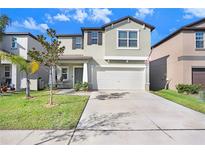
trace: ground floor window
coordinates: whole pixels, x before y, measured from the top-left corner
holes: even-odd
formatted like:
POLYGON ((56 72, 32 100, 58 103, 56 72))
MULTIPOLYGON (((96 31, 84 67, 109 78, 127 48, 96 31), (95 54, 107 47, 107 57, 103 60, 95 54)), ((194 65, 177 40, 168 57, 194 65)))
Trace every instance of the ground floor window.
POLYGON ((67 80, 68 78, 68 68, 62 68, 62 78, 63 80, 67 80))
POLYGON ((5 77, 10 77, 10 66, 6 65, 5 68, 5 77))

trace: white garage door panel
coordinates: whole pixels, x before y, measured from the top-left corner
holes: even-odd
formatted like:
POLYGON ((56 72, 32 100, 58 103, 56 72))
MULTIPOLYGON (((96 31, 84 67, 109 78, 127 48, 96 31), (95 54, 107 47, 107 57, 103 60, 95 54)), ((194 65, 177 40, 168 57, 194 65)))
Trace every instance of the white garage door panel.
POLYGON ((143 67, 143 69, 129 68, 98 68, 97 71, 97 83, 98 89, 125 89, 134 89, 132 90, 141 89, 145 89, 145 72, 143 67))

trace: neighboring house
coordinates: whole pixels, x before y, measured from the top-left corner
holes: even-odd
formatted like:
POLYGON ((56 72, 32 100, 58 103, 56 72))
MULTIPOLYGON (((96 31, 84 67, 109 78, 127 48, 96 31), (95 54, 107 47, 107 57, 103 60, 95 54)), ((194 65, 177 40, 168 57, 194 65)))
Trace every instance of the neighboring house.
POLYGON ((141 89, 149 89, 149 66, 146 61, 151 51, 151 32, 154 28, 154 27, 133 17, 128 16, 109 23, 101 27, 81 28, 82 34, 59 34, 58 39, 62 42, 62 46, 65 46, 64 54, 60 58, 60 63, 57 68, 56 75, 58 87, 67 88, 72 88, 77 82, 88 82, 91 89, 120 89, 118 90, 130 89, 134 90, 141 89))
MULTIPOLYGON (((42 46, 40 44, 37 40, 36 37, 29 33, 15 33, 11 32, 13 33, 6 33, 4 34, 2 42, 0 44, 0 50, 1 50, 8 53, 19 55, 26 59, 26 60, 30 60, 30 59, 27 54, 29 50, 30 50, 34 47, 38 50, 43 50, 42 46)), ((14 84, 16 90, 20 90, 21 88, 25 88, 26 85, 25 74, 24 72, 21 72, 18 66, 8 61, 4 60, 0 61, 0 84, 6 83, 9 84, 14 84)), ((32 75, 31 76, 31 86, 31 90, 37 90, 38 88, 38 84, 36 78, 37 80, 40 76, 46 85, 48 82, 48 69, 45 68, 47 67, 40 66, 40 70, 36 73, 32 75)))
POLYGON ((176 31, 160 41, 152 47, 152 51, 150 55, 150 80, 151 86, 149 87, 153 90, 158 90, 164 88, 167 81, 169 82, 169 89, 175 89, 177 84, 201 84, 205 87, 205 27, 205 18, 198 21, 185 26, 176 31))

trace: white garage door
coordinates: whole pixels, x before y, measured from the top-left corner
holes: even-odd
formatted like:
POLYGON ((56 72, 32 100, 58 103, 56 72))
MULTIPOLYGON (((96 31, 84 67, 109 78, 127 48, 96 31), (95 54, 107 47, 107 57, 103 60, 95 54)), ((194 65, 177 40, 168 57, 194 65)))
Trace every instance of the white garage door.
POLYGON ((97 71, 97 88, 100 89, 110 89, 127 90, 131 89, 129 90, 145 89, 145 69, 143 68, 98 68, 97 71))

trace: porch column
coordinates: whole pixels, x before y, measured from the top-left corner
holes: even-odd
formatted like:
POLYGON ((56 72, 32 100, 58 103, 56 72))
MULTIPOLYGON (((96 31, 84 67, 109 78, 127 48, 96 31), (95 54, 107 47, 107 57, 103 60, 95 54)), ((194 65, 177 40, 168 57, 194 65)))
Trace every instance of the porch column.
POLYGON ((83 82, 88 82, 88 73, 87 62, 84 62, 83 67, 83 82))
POLYGON ((16 88, 16 91, 20 90, 20 88, 17 81, 18 75, 17 65, 13 64, 10 66, 12 66, 11 69, 11 83, 14 84, 15 90, 16 88))
POLYGON ((145 89, 148 90, 149 90, 150 85, 149 74, 149 70, 150 72, 149 67, 149 62, 148 62, 144 65, 146 65, 145 71, 146 77, 145 89))

